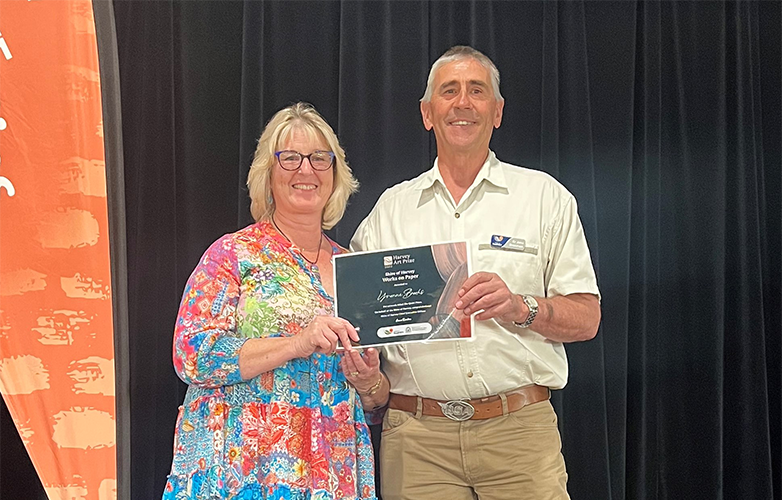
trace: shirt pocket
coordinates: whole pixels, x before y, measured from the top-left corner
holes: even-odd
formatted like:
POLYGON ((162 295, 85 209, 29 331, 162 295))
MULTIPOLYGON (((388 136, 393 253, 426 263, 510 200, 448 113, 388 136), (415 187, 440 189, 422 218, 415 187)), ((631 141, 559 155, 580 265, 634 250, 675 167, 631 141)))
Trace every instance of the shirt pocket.
POLYGON ((538 254, 495 248, 486 248, 477 250, 475 259, 476 265, 472 272, 492 272, 500 276, 513 293, 531 294, 540 295, 542 291, 542 263, 538 254))

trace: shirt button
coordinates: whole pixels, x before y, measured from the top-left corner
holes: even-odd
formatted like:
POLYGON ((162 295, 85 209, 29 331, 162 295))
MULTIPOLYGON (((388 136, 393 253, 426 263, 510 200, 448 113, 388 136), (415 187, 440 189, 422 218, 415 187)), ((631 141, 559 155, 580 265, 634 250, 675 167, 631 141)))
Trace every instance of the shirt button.
POLYGON ((473 372, 471 371, 470 371, 467 373, 467 377, 470 378, 474 377, 473 376, 473 372))
POLYGON ((454 217, 458 219, 459 217, 460 219, 460 213, 458 212, 457 211, 454 215, 454 217))

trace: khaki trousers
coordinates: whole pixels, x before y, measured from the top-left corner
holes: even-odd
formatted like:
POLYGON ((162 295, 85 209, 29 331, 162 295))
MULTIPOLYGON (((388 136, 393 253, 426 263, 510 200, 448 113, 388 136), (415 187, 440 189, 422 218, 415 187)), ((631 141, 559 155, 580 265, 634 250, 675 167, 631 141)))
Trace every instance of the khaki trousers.
POLYGON ((380 451, 380 475, 383 500, 556 500, 569 499, 566 487, 567 478, 556 415, 550 403, 546 400, 525 407, 513 413, 484 420, 453 421, 444 417, 414 415, 400 410, 389 409, 384 417, 380 451))

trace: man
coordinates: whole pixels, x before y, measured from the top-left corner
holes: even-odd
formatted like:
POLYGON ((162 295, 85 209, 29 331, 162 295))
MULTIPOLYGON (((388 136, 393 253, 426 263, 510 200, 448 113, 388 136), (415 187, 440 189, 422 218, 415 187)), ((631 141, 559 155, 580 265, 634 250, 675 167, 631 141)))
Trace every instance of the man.
POLYGON ((386 347, 381 354, 390 392, 387 412, 384 416, 380 467, 383 500, 412 499, 482 500, 567 499, 567 477, 555 413, 549 401, 549 389, 561 389, 567 381, 568 367, 563 343, 594 338, 600 322, 599 292, 574 197, 550 175, 500 162, 489 148, 492 131, 501 125, 504 102, 499 90, 499 71, 488 57, 467 46, 452 47, 433 64, 420 106, 425 128, 434 131, 438 156, 431 170, 387 190, 356 232, 351 245, 354 250, 371 250, 464 240, 470 245, 473 272, 461 289, 456 307, 468 315, 475 313, 474 340, 409 344, 386 347), (514 238, 499 249, 491 241, 506 241, 504 237, 514 238))

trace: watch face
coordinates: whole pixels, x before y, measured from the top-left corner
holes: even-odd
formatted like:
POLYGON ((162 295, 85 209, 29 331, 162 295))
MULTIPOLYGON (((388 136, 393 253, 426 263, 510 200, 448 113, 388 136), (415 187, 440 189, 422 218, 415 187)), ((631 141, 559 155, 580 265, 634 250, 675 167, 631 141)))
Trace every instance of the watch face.
POLYGON ((529 311, 528 315, 525 321, 520 323, 514 321, 515 325, 521 328, 529 328, 534 320, 537 314, 538 310, 538 304, 537 300, 533 297, 528 295, 522 295, 522 299, 525 304, 528 307, 529 311))

